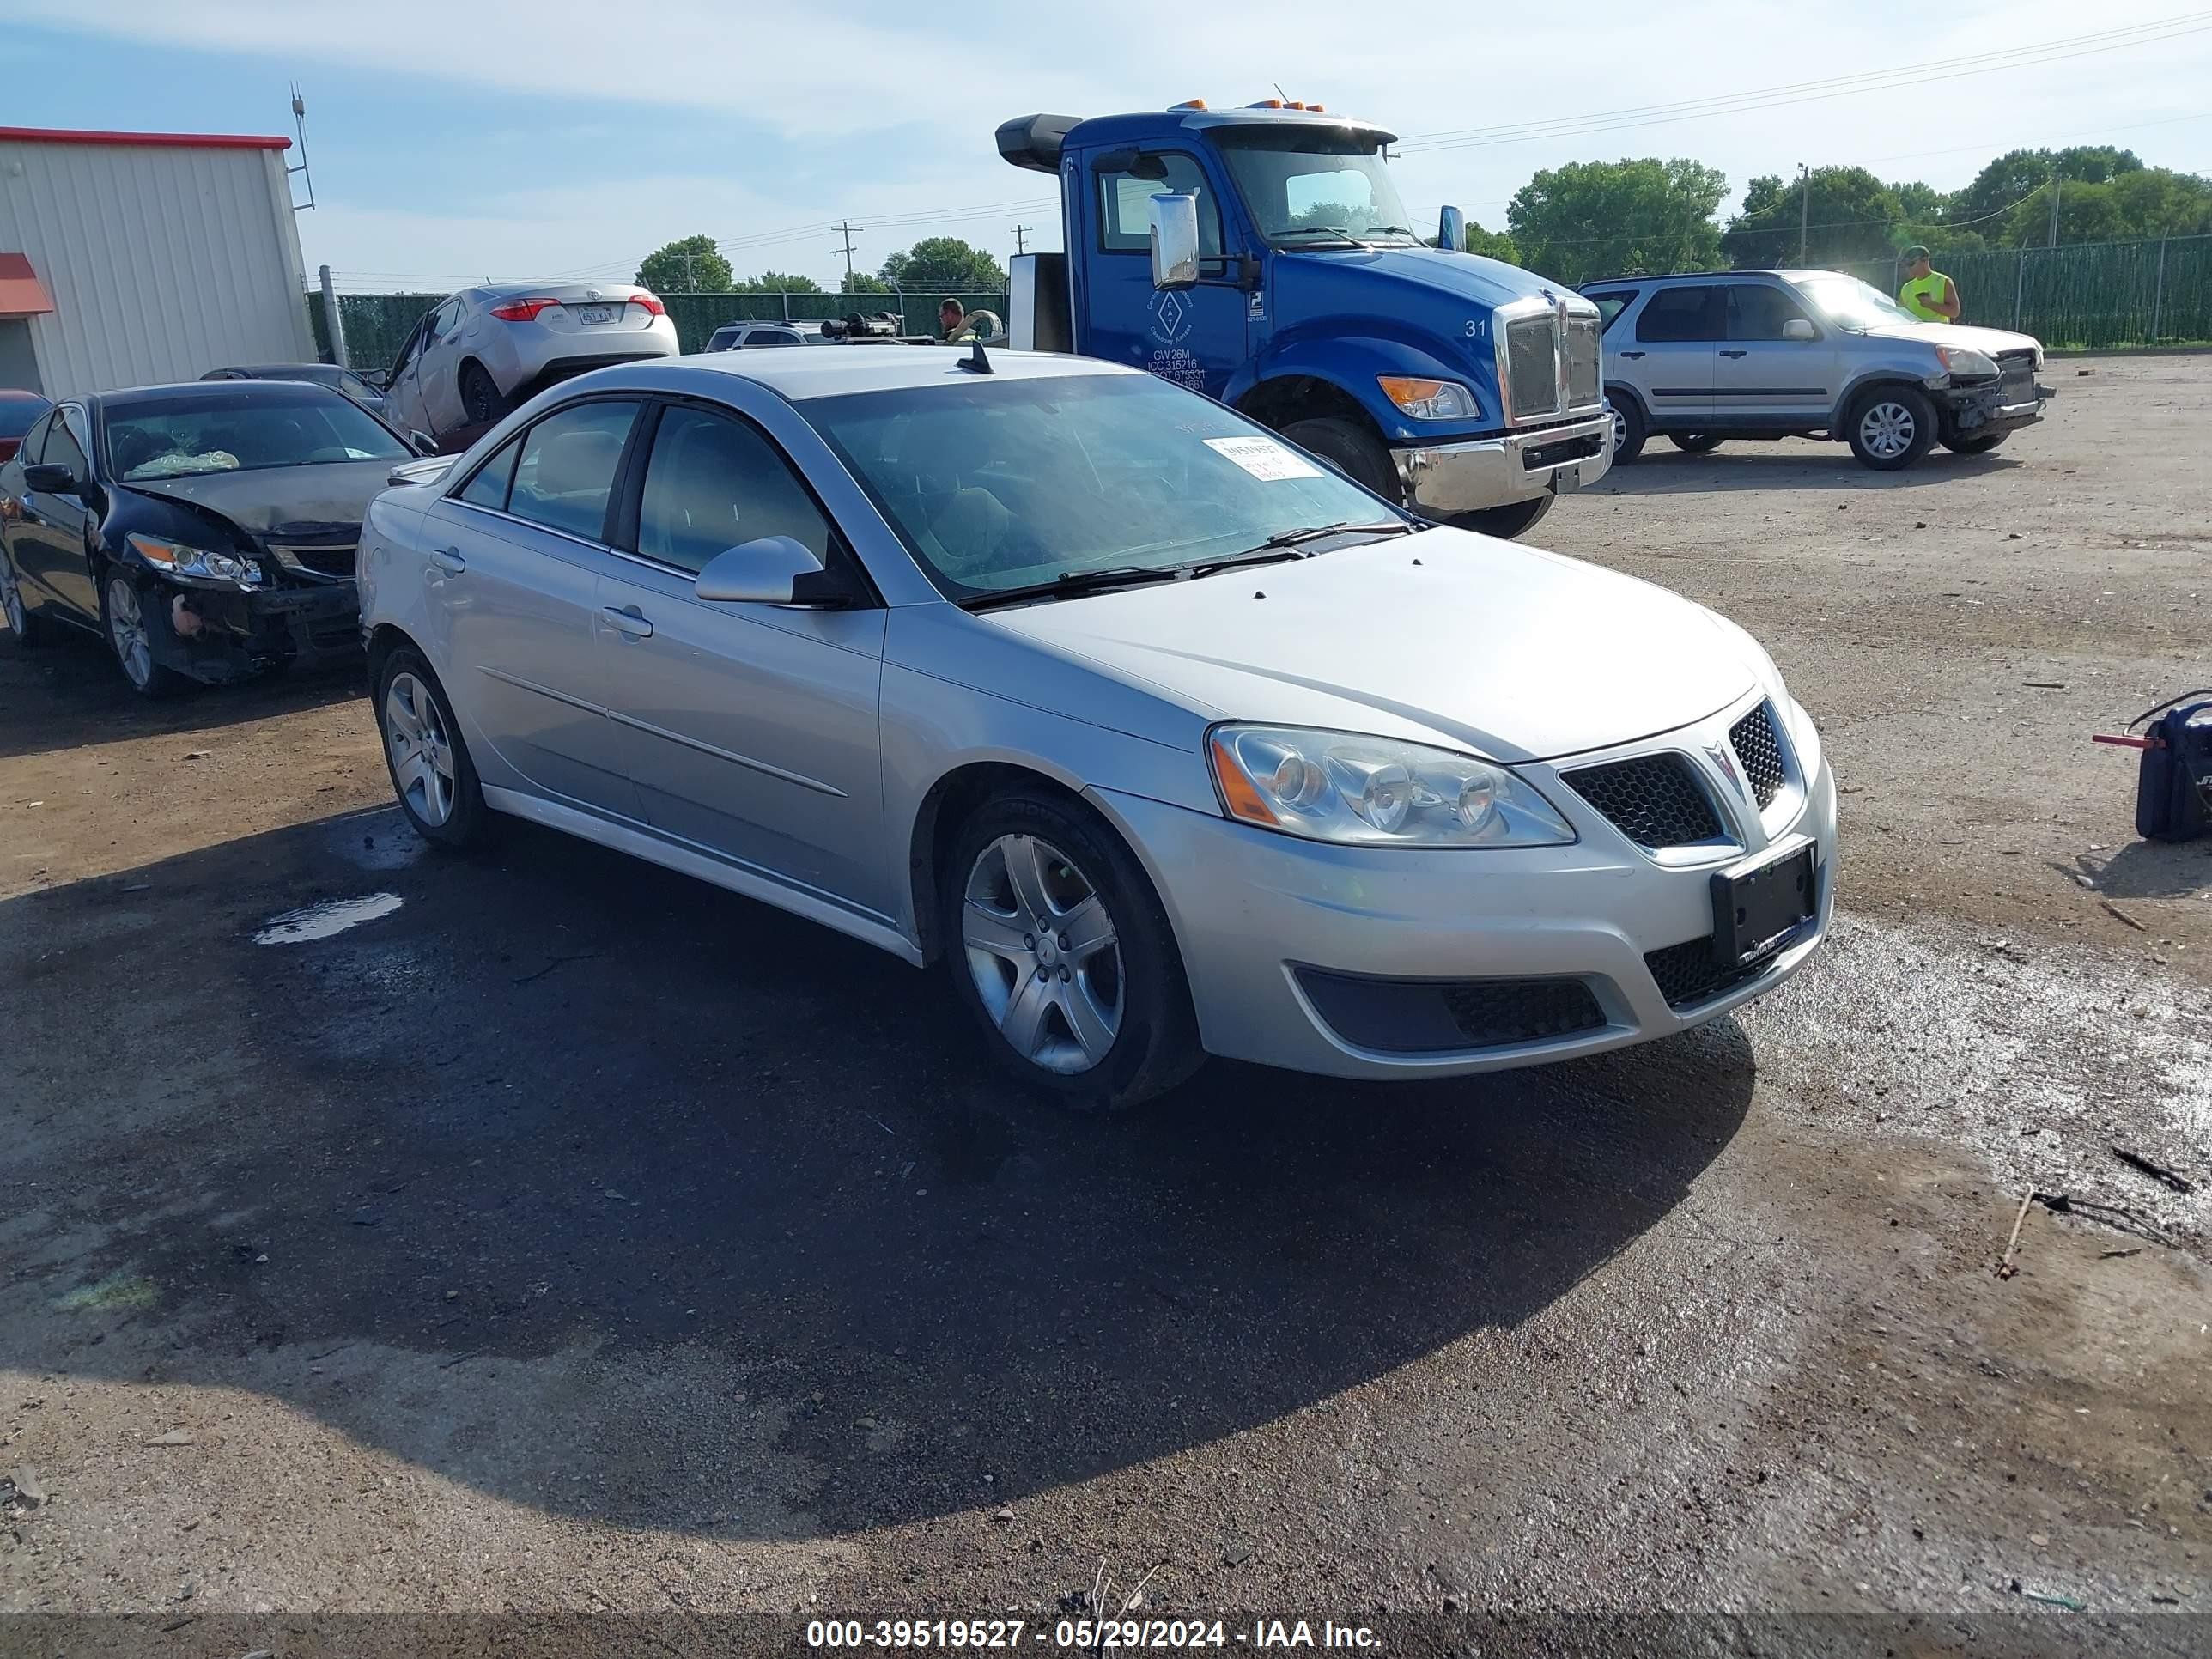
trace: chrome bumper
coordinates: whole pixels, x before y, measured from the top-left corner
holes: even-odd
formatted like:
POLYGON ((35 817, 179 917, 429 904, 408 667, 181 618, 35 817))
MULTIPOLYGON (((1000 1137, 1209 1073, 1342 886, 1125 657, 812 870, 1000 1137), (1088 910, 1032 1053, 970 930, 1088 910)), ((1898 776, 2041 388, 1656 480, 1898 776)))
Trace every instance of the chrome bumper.
POLYGON ((1613 457, 1611 413, 1602 409, 1597 413, 1492 440, 1399 448, 1393 453, 1407 501, 1423 512, 1445 516, 1507 505, 1546 494, 1562 494, 1594 483, 1609 471, 1613 457), (1531 465, 1529 453, 1558 445, 1574 447, 1595 437, 1595 453, 1531 465))

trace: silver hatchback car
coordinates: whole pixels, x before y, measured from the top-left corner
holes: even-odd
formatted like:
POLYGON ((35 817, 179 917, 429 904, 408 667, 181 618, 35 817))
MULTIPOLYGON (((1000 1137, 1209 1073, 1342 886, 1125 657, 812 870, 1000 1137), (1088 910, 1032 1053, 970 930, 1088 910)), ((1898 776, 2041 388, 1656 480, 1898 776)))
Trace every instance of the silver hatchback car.
POLYGON ((359 581, 379 724, 398 799, 426 838, 464 844, 504 811, 701 877, 946 972, 997 1053, 1022 1076, 1077 1104, 1124 1104, 1173 1085, 1209 1053, 1345 1077, 1419 1078, 1528 1064, 1678 1032, 1773 988, 1818 946, 1832 910, 1837 796, 1814 724, 1745 632, 1697 604, 1602 568, 1411 517, 1231 410, 1145 373, 1071 356, 887 347, 877 351, 735 351, 596 372, 543 395, 481 439, 444 478, 381 494, 361 542, 359 581))
POLYGON ((677 331, 660 300, 647 289, 627 284, 538 283, 472 288, 451 295, 426 314, 404 343, 386 378, 385 418, 405 431, 419 430, 437 437, 488 424, 548 386, 596 368, 680 354, 677 331))

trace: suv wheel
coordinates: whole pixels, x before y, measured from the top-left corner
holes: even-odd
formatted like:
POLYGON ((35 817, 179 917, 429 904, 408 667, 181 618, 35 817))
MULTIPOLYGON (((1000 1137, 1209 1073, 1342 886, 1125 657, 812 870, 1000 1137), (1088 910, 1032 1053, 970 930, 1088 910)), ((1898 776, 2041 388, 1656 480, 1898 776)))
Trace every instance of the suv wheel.
POLYGON ((1039 791, 1022 789, 983 804, 959 828, 943 866, 939 913, 947 922, 946 963, 957 995, 975 1016, 999 1062, 1027 1084, 1078 1109, 1112 1109, 1138 1103, 1182 1081, 1203 1060, 1181 959, 1163 908, 1137 860, 1108 827, 1085 810, 1039 791))
POLYGON ((1863 465, 1877 471, 1898 471, 1919 460, 1936 439, 1936 415, 1929 399, 1917 388, 1907 386, 1885 386, 1872 389, 1856 400, 1845 432, 1854 453, 1863 465))
POLYGON ((1957 453, 1964 455, 1977 455, 1990 453, 2001 446, 2009 435, 2009 431, 2001 430, 1992 433, 1948 436, 1942 440, 1945 447, 1957 453))
POLYGON ((1632 463, 1640 454, 1648 439, 1648 428, 1641 408, 1633 398, 1624 397, 1613 403, 1613 462, 1616 466, 1632 463))
POLYGON ((1669 434, 1669 441, 1680 450, 1691 454, 1705 454, 1717 449, 1723 441, 1721 434, 1695 433, 1669 434))

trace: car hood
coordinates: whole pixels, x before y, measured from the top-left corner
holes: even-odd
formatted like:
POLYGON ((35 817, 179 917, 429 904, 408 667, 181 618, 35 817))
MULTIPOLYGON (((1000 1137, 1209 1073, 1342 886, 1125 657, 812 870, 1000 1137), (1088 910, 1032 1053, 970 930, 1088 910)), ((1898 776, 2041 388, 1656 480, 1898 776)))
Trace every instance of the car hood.
POLYGON ((1662 588, 1578 561, 1453 528, 1187 581, 980 614, 976 618, 1169 696, 1206 717, 1291 724, 1447 744, 1504 762, 1554 758, 1668 731, 1714 714, 1748 692, 1764 667, 1705 609, 1662 588))
POLYGON ((1921 341, 1931 345, 1971 349, 1993 356, 2001 352, 2029 349, 2040 351, 2039 343, 2033 337, 2014 331, 1980 326, 1948 324, 1899 322, 1867 331, 1877 337, 1921 341))
POLYGON ((180 477, 129 480, 122 489, 213 512, 256 538, 301 539, 357 531, 371 500, 386 487, 395 461, 389 459, 208 473, 180 477))

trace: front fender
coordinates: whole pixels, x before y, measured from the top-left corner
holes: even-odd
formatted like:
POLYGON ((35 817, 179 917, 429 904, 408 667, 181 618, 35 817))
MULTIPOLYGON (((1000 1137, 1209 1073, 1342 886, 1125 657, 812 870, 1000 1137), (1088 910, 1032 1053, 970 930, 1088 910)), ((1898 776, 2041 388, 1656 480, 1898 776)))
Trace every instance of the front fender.
POLYGON ((1394 441, 1449 441, 1480 434, 1495 428, 1498 403, 1493 380, 1440 356, 1431 337, 1409 330, 1402 335, 1373 331, 1356 335, 1310 333, 1280 337, 1230 380, 1223 399, 1235 406, 1264 381, 1291 376, 1321 380, 1343 392, 1363 410, 1386 439, 1394 441), (1468 386, 1477 404, 1477 419, 1471 422, 1413 422, 1383 395, 1376 381, 1380 374, 1448 380, 1468 386))

